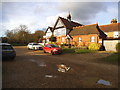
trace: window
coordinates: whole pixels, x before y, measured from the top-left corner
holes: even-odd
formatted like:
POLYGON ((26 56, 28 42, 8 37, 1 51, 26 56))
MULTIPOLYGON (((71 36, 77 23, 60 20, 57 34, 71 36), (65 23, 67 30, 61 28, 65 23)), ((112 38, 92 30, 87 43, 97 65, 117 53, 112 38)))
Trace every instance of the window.
POLYGON ((46 45, 46 47, 50 48, 51 46, 50 45, 46 45))
POLYGON ((91 38, 91 42, 95 42, 95 37, 93 35, 91 38))
POLYGON ((13 49, 11 45, 2 45, 2 49, 5 50, 9 50, 13 49))
POLYGON ((48 44, 49 40, 49 39, 47 39, 46 41, 48 44))
POLYGON ((62 36, 62 42, 66 41, 65 40, 64 36, 63 38, 62 36))
POLYGON ((37 43, 33 43, 33 45, 40 45, 37 43))
POLYGON ((80 36, 78 39, 78 42, 82 42, 82 38, 80 36))
POLYGON ((33 45, 31 43, 27 45, 33 45))
POLYGON ((119 32, 114 32, 114 38, 118 38, 119 36, 119 32))
POLYGON ((58 48, 59 46, 52 44, 50 45, 53 47, 54 47, 58 48))

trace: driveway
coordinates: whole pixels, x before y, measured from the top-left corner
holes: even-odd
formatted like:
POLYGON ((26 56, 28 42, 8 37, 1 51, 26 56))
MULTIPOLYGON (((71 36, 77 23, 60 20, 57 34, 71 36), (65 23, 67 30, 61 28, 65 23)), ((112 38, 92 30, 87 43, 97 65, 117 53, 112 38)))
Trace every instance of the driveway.
POLYGON ((3 61, 3 66, 2 64, 3 70, 2 68, 3 76, 2 80, 3 88, 117 88, 118 86, 118 66, 116 65, 104 63, 99 61, 101 57, 102 58, 111 55, 111 53, 101 52, 96 53, 80 54, 68 54, 56 55, 52 55, 48 53, 43 53, 43 51, 41 50, 36 51, 32 50, 26 50, 28 49, 24 46, 17 46, 15 47, 14 47, 17 53, 17 56, 14 61, 8 60, 3 61), (58 72, 57 67, 57 65, 61 65, 59 64, 64 64, 70 67, 70 70, 66 72, 58 72), (102 85, 97 83, 98 79, 99 80, 102 79, 110 82, 111 84, 110 86, 102 85))

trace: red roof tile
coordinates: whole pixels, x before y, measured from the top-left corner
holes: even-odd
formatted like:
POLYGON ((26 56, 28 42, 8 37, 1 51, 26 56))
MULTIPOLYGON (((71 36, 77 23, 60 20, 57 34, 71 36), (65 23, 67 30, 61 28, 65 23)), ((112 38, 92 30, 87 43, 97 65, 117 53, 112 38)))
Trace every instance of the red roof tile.
POLYGON ((100 25, 99 27, 102 31, 107 32, 117 31, 120 30, 120 23, 111 23, 113 24, 104 25, 100 25))
POLYGON ((106 33, 105 35, 104 33, 101 29, 100 31, 98 24, 90 24, 92 25, 87 25, 75 27, 73 29, 70 33, 71 36, 83 35, 94 34, 98 34, 100 36, 98 37, 105 38, 106 37, 106 33))
POLYGON ((74 36, 77 35, 81 35, 94 34, 98 34, 99 33, 96 27, 97 27, 97 24, 90 24, 92 25, 87 25, 75 27, 73 29, 70 33, 70 35, 74 36))

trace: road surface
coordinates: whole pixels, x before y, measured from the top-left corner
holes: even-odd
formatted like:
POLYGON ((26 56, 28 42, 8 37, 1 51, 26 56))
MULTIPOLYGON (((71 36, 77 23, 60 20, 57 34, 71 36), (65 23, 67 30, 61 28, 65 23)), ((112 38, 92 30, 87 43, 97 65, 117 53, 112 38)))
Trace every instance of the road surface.
POLYGON ((48 53, 43 53, 43 51, 41 50, 36 51, 32 50, 26 50, 28 49, 24 46, 18 46, 14 47, 17 53, 17 56, 14 61, 8 60, 3 61, 2 66, 2 70, 3 74, 2 79, 2 88, 117 88, 118 86, 118 66, 116 65, 99 62, 100 58, 106 57, 107 56, 111 54, 112 53, 99 53, 79 54, 68 54, 56 55, 52 55, 48 53), (59 64, 65 64, 65 65, 70 67, 70 69, 66 72, 59 72, 58 69, 57 65, 61 65, 59 64), (110 82, 111 84, 110 86, 102 85, 97 83, 98 79, 99 80, 102 79, 110 82))

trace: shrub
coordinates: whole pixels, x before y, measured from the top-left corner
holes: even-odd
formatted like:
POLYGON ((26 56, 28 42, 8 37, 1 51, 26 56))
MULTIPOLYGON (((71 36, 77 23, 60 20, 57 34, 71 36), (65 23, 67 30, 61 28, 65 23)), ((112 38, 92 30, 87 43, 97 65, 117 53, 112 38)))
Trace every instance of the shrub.
POLYGON ((56 44, 58 43, 54 42, 50 41, 49 44, 56 44))
POLYGON ((120 43, 117 43, 116 46, 116 50, 120 52, 120 43))
POLYGON ((91 43, 90 45, 89 43, 88 49, 91 50, 100 50, 101 45, 96 43, 91 43))

